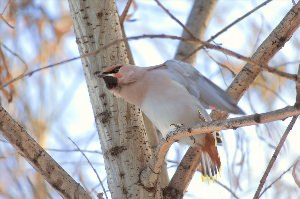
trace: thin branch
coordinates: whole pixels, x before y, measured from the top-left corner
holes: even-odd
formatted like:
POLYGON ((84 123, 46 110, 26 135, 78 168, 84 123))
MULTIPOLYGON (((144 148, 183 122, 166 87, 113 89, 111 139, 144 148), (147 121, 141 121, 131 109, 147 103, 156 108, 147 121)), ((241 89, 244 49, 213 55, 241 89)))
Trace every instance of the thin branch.
POLYGON ((50 148, 46 148, 47 151, 62 152, 81 152, 88 153, 101 154, 101 155, 104 154, 100 151, 96 150, 85 150, 79 149, 81 150, 77 149, 58 149, 50 148))
POLYGON ((227 31, 230 28, 250 15, 259 9, 271 2, 273 0, 267 0, 251 10, 242 16, 238 18, 224 28, 214 35, 209 39, 209 42, 212 41, 223 33, 227 31))
POLYGON ((5 51, 6 50, 14 56, 18 58, 24 65, 25 66, 25 70, 23 71, 26 71, 29 67, 29 66, 24 59, 15 52, 5 45, 4 43, 0 42, 0 45, 4 47, 5 51))
POLYGON ((64 64, 77 60, 81 58, 81 56, 76 56, 78 57, 74 57, 70 59, 65 60, 52 64, 35 69, 26 73, 20 75, 16 77, 4 84, 0 86, 0 89, 4 88, 9 85, 25 77, 29 77, 33 75, 34 73, 47 69, 64 64))
POLYGON ((230 192, 233 197, 237 199, 239 199, 239 197, 235 194, 233 190, 232 190, 227 186, 217 180, 215 180, 216 183, 225 189, 229 192, 230 192))
POLYGON ((9 142, 3 139, 0 139, 0 142, 6 143, 10 143, 9 142))
MULTIPOLYGON (((288 105, 288 102, 278 93, 272 88, 271 88, 264 84, 258 82, 254 82, 253 85, 256 85, 261 87, 268 91, 274 95, 280 100, 287 105, 288 105)), ((253 112, 255 112, 254 110, 253 112)))
POLYGON ((205 50, 206 53, 209 58, 214 62, 222 67, 226 69, 234 76, 238 75, 236 74, 235 71, 225 64, 222 63, 217 60, 212 56, 211 56, 207 50, 205 50))
POLYGON ((166 12, 166 14, 170 16, 170 18, 171 18, 175 21, 188 33, 190 37, 195 39, 196 38, 192 32, 179 20, 166 8, 165 8, 159 0, 154 0, 158 5, 160 7, 166 12))
POLYGON ((128 13, 130 7, 133 1, 134 0, 128 0, 126 5, 122 13, 119 18, 120 24, 124 24, 124 22, 128 13))
POLYGON ((269 72, 277 75, 283 77, 296 81, 297 79, 297 75, 288 73, 286 72, 281 71, 275 68, 267 66, 265 66, 264 69, 269 72))
MULTIPOLYGON (((216 179, 213 181, 215 182, 225 189, 229 192, 231 193, 234 198, 239 199, 239 197, 235 194, 233 190, 232 190, 227 186, 216 179)), ((170 167, 172 167, 177 166, 175 167, 179 166, 180 162, 172 160, 167 160, 168 163, 173 163, 174 165, 170 167)), ((201 170, 201 165, 198 165, 197 170, 199 172, 201 172, 202 168, 201 170)))
POLYGON ((300 100, 300 65, 299 63, 297 78, 298 79, 296 83, 296 94, 297 92, 296 97, 296 102, 299 106, 300 100))
POLYGON ((282 176, 283 176, 288 172, 295 166, 298 161, 298 160, 294 163, 286 170, 278 177, 269 185, 263 190, 259 196, 260 197, 270 188, 274 185, 272 184, 274 184, 282 178, 282 176))
POLYGON ((281 63, 274 65, 270 66, 274 68, 275 67, 276 68, 282 66, 293 64, 299 64, 300 62, 300 60, 296 60, 294 61, 290 61, 281 63))
MULTIPOLYGON (((112 46, 124 41, 137 40, 144 38, 153 39, 168 39, 179 40, 187 43, 202 44, 206 46, 207 48, 219 51, 236 58, 244 61, 252 65, 258 66, 262 68, 268 68, 268 66, 267 65, 263 65, 252 60, 252 58, 248 57, 245 56, 225 48, 202 41, 198 39, 193 39, 180 37, 178 36, 161 34, 159 35, 146 34, 142 35, 129 37, 122 39, 118 39, 94 51, 85 54, 61 61, 56 63, 41 67, 18 76, 4 84, 0 86, 0 90, 1 89, 25 77, 30 76, 37 72, 57 66, 68 63, 73 61, 91 56, 94 56, 106 49, 112 46)), ((297 78, 293 75, 284 75, 284 77, 294 80, 297 78)))
MULTIPOLYGON (((207 42, 211 42, 212 41, 220 35, 236 24, 244 19, 259 9, 267 4, 273 0, 268 0, 264 2, 248 12, 242 16, 238 18, 221 30, 211 37, 207 42)), ((205 47, 204 45, 201 45, 184 58, 183 60, 185 60, 187 59, 198 51, 205 47)))
POLYGON ((0 13, 3 15, 7 8, 11 0, 8 0, 2 12, 0 13))
POLYGON ((22 156, 44 177, 47 182, 65 198, 91 198, 81 185, 74 180, 40 145, 31 137, 21 125, 10 116, 2 106, 0 106, 0 130, 3 135, 22 156))
POLYGON ((108 197, 105 190, 104 186, 101 180, 99 175, 98 174, 98 173, 94 167, 93 166, 89 159, 85 154, 73 140, 69 137, 68 138, 75 146, 81 153, 85 158, 93 170, 96 175, 99 182, 105 195, 106 199, 108 199, 108 197))
MULTIPOLYGON (((252 55, 251 59, 261 64, 266 65, 269 61, 284 45, 292 36, 300 25, 300 1, 295 5, 290 10, 271 33, 258 48, 254 54, 252 55)), ((263 69, 260 65, 254 65, 247 63, 240 72, 235 78, 227 90, 227 93, 237 101, 240 99, 257 77, 263 69)), ((197 150, 192 147, 191 146, 180 163, 191 165, 184 169, 178 168, 173 177, 170 181, 178 182, 179 186, 179 191, 183 192, 186 188, 190 181, 186 179, 185 183, 179 183, 183 181, 182 178, 187 179, 191 179, 194 173, 196 167, 199 162, 199 154, 197 154, 197 150)), ((213 120, 223 119, 228 117, 228 113, 223 112, 219 111, 213 111, 210 115, 213 120)))
MULTIPOLYGON (((213 181, 215 182, 222 187, 228 191, 234 198, 239 199, 239 198, 234 192, 231 188, 226 185, 222 183, 216 179, 213 181)), ((201 172, 201 165, 199 165, 197 170, 200 172, 201 172)))
MULTIPOLYGON (((229 119, 217 120, 209 122, 204 122, 192 128, 185 127, 179 128, 174 131, 169 133, 167 138, 162 140, 157 148, 153 159, 151 159, 150 163, 147 169, 142 172, 141 179, 145 186, 151 187, 156 183, 150 180, 154 180, 156 175, 160 172, 160 168, 164 161, 165 156, 170 147, 174 142, 183 138, 201 134, 224 130, 229 129, 236 129, 240 127, 261 124, 279 120, 283 120, 289 117, 294 116, 300 114, 300 109, 291 106, 287 106, 287 107, 273 111, 261 114, 257 114, 246 116, 229 119)), ((196 149, 198 147, 193 147, 196 149)))
POLYGON ((11 28, 12 29, 16 28, 8 22, 1 13, 0 15, 0 19, 2 19, 5 23, 5 24, 11 28))
POLYGON ((260 181, 260 183, 254 196, 254 199, 256 199, 260 198, 261 194, 260 193, 266 181, 266 179, 268 176, 274 164, 281 149, 289 133, 293 127, 295 123, 297 120, 298 116, 294 116, 291 121, 286 130, 281 138, 279 143, 276 148, 268 165, 260 181))
MULTIPOLYGON (((187 20, 185 27, 196 37, 200 39, 204 36, 207 26, 210 20, 213 15, 214 8, 216 7, 217 1, 218 0, 194 0, 193 5, 187 20)), ((179 60, 183 60, 185 57, 196 49, 198 45, 197 44, 193 44, 182 42, 180 42, 175 53, 174 59, 179 60)), ((191 64, 195 64, 196 59, 196 55, 194 54, 184 61, 191 64)), ((181 36, 187 38, 185 37, 190 37, 190 34, 186 31, 183 30, 181 36)))
POLYGON ((300 176, 297 176, 300 174, 297 174, 297 169, 300 165, 299 166, 300 160, 300 158, 298 158, 298 160, 296 162, 292 171, 292 175, 297 186, 300 188, 300 176))
MULTIPOLYGON (((260 181, 260 183, 254 196, 254 199, 257 199, 261 197, 261 195, 265 192, 260 193, 265 183, 269 173, 274 164, 279 153, 289 133, 293 127, 298 117, 299 116, 294 116, 291 121, 286 130, 282 136, 280 140, 268 165, 260 181)), ((295 106, 298 107, 299 107, 300 99, 300 78, 299 78, 296 83, 296 90, 297 94, 296 97, 296 101, 295 106)), ((300 66, 299 64, 298 73, 298 77, 300 77, 300 66)))

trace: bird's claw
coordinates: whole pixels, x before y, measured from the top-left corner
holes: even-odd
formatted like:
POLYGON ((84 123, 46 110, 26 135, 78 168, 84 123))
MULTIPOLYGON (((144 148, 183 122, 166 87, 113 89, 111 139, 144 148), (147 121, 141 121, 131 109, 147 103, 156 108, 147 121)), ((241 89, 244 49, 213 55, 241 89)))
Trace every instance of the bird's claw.
POLYGON ((171 124, 170 127, 174 126, 176 129, 174 130, 176 130, 184 126, 184 125, 179 123, 177 124, 171 124))
POLYGON ((166 141, 170 141, 168 140, 174 135, 174 131, 176 131, 184 126, 185 125, 178 123, 180 124, 171 124, 167 134, 166 137, 166 141))

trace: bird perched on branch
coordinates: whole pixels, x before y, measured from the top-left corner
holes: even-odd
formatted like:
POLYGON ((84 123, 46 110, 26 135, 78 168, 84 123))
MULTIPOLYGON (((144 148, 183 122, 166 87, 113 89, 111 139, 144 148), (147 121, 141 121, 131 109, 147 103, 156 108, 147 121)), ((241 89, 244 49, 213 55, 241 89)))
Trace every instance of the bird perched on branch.
MULTIPOLYGON (((206 121, 212 121, 205 109, 210 107, 214 107, 223 111, 239 114, 243 114, 243 111, 236 105, 236 101, 234 100, 215 84, 205 77, 191 65, 177 60, 169 60, 164 63, 159 65, 148 67, 142 67, 126 64, 122 64, 106 67, 99 76, 104 79, 106 86, 115 96, 123 98, 126 101, 139 107, 153 123, 166 139, 166 137, 172 124, 179 124, 188 127, 193 127, 198 123, 206 121)), ((220 159, 218 154, 214 133, 192 136, 179 141, 189 145, 198 145, 201 149, 201 168, 203 176, 211 177, 217 174, 221 165, 220 159)))

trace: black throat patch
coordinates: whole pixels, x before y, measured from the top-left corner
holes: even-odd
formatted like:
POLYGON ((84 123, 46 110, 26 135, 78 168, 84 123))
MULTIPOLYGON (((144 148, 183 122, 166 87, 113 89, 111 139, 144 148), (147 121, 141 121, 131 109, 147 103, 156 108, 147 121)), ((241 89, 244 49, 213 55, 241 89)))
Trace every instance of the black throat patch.
POLYGON ((107 88, 110 90, 117 87, 118 85, 118 79, 114 77, 110 76, 104 76, 103 78, 105 82, 107 88))

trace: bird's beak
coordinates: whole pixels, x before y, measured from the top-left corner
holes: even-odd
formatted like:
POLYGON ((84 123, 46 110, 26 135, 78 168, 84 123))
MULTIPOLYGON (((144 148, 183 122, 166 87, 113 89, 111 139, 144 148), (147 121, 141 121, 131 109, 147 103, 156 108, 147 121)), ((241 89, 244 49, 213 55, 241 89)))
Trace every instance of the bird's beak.
POLYGON ((108 77, 108 76, 116 78, 120 78, 123 76, 119 74, 112 74, 100 73, 99 75, 95 75, 99 78, 108 77))
POLYGON ((106 76, 107 75, 102 73, 96 76, 99 78, 102 78, 106 76))
POLYGON ((110 77, 108 76, 116 78, 120 78, 123 76, 120 74, 116 74, 114 73, 110 74, 112 73, 100 72, 101 71, 94 73, 95 76, 99 78, 110 77))
POLYGON ((108 74, 104 74, 103 72, 98 71, 94 73, 95 76, 99 78, 104 78, 102 77, 108 76, 108 74))

